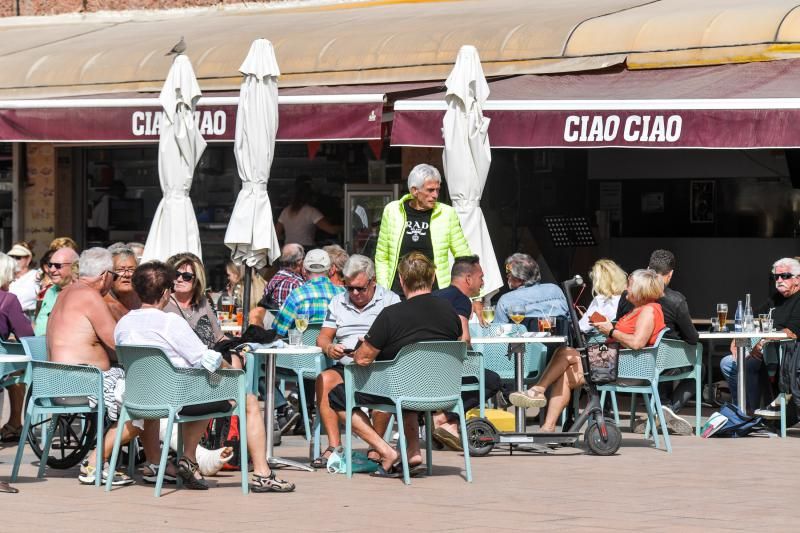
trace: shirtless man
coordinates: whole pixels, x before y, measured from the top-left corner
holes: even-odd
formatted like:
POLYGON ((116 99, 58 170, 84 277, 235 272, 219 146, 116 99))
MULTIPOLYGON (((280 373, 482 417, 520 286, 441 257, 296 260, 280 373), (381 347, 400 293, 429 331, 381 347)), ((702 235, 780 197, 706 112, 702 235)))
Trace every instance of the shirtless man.
MULTIPOLYGON (((114 330, 116 322, 102 297, 110 290, 112 283, 118 276, 114 273, 111 253, 103 248, 90 248, 82 253, 79 260, 79 279, 62 290, 51 313, 47 328, 47 345, 50 361, 71 364, 93 365, 103 371, 104 391, 104 401, 108 417, 113 421, 117 420, 120 407, 115 397, 116 383, 125 376, 121 368, 111 368, 111 357, 114 352, 114 330)), ((79 480, 85 484, 94 484, 96 472, 96 454, 92 453, 81 466, 79 480)), ((104 442, 104 460, 109 457, 112 450, 116 429, 114 424, 106 434, 104 442)), ((141 431, 129 421, 124 427, 122 441, 126 443, 141 431)), ((115 471, 113 485, 126 485, 134 482, 130 477, 115 471)))
POLYGON ((140 308, 141 304, 138 296, 134 290, 131 282, 133 273, 138 265, 134 251, 126 246, 120 246, 113 249, 108 248, 112 255, 114 271, 117 275, 116 279, 113 283, 110 291, 104 295, 104 300, 108 306, 115 321, 117 321, 131 310, 140 308))

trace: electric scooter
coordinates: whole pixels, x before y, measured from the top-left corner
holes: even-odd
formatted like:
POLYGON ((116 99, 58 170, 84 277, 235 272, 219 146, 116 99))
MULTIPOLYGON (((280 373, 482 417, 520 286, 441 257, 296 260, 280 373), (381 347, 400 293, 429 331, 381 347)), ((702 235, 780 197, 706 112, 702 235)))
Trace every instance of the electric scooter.
MULTIPOLYGON (((612 455, 617 452, 621 444, 621 432, 613 422, 606 419, 603 414, 596 385, 591 381, 589 362, 586 351, 585 340, 581 332, 572 294, 572 289, 583 286, 584 280, 577 274, 574 278, 564 281, 562 285, 569 304, 571 326, 575 334, 575 349, 580 353, 584 377, 583 387, 588 397, 588 404, 566 431, 552 433, 548 432, 526 431, 525 408, 515 407, 515 432, 499 432, 491 422, 484 418, 473 418, 467 422, 467 436, 470 455, 478 457, 487 455, 498 445, 509 445, 509 452, 520 451, 548 452, 557 447, 564 446, 575 446, 582 433, 586 447, 591 453, 604 456, 612 455), (583 432, 579 431, 586 424, 586 428, 583 432)), ((516 390, 524 390, 524 378, 523 374, 525 349, 524 345, 509 342, 509 357, 514 357, 516 370, 515 374, 516 390)))

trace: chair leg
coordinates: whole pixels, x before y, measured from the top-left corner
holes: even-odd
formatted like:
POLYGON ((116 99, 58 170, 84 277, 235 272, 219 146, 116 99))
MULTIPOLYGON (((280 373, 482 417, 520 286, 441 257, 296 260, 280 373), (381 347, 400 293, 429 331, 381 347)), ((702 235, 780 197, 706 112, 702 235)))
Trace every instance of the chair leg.
POLYGON ((479 410, 481 418, 485 418, 486 393, 485 388, 485 379, 483 370, 481 370, 481 374, 478 379, 479 383, 479 398, 480 406, 479 410))
POLYGON ((665 448, 668 453, 672 453, 671 443, 665 417, 664 414, 658 391, 658 381, 652 382, 653 398, 655 409, 659 416, 661 426, 665 443, 665 448))
POLYGON ((392 413, 390 417, 388 422, 386 431, 384 433, 384 440, 388 442, 391 442, 392 432, 394 425, 395 415, 392 413))
POLYGON ((619 411, 617 402, 616 391, 611 391, 610 396, 611 396, 611 400, 614 416, 615 424, 618 428, 620 426, 619 411))
POLYGON ((459 416, 463 453, 464 457, 466 480, 471 483, 472 481, 471 462, 469 452, 468 440, 463 403, 460 398, 457 407, 459 416))
POLYGON ((243 494, 247 495, 249 491, 248 456, 248 444, 247 437, 246 398, 243 394, 239 399, 239 413, 240 427, 245 428, 245 431, 240 431, 240 448, 242 484, 242 490, 243 494))
POLYGON ((42 478, 44 475, 48 457, 56 427, 60 416, 53 414, 49 423, 45 440, 42 450, 42 455, 40 459, 40 463, 37 474, 37 478, 42 478))
POLYGON ((696 436, 700 436, 701 429, 702 425, 702 413, 701 415, 702 401, 701 381, 702 371, 697 369, 695 371, 695 397, 696 425, 695 423, 696 431, 695 429, 696 436))
POLYGON ((308 408, 306 399, 304 381, 302 375, 298 375, 298 387, 300 398, 300 405, 301 405, 305 434, 307 441, 310 441, 311 437, 310 425, 309 421, 308 408))
MULTIPOLYGON (((177 435, 177 456, 179 460, 183 455, 183 439, 182 435, 181 422, 176 421, 177 429, 176 427, 177 435)), ((180 489, 183 487, 183 482, 180 476, 176 476, 176 487, 180 489)), ((241 436, 241 430, 240 433, 241 436)))
POLYGON ((786 438, 786 394, 784 393, 779 394, 780 412, 780 438, 786 438))
POLYGON ((15 456, 15 460, 11 477, 11 482, 16 482, 23 455, 25 444, 27 440, 27 436, 30 430, 31 421, 36 412, 33 405, 34 402, 32 398, 28 403, 27 411, 24 422, 22 431, 18 445, 18 448, 15 456))
MULTIPOLYGON (((100 465, 101 471, 104 463, 104 446, 105 430, 104 421, 105 413, 104 404, 98 404, 97 409, 97 424, 96 447, 96 465, 100 465)), ((96 476, 95 483, 97 487, 101 486, 102 475, 96 476)))
POLYGON ((352 419, 353 413, 352 409, 347 409, 345 419, 346 419, 345 426, 345 449, 346 471, 347 477, 348 479, 352 478, 352 419))
MULTIPOLYGON (((167 462, 174 423, 174 413, 170 412, 168 417, 164 439, 164 443, 162 447, 162 451, 159 464, 159 470, 155 489, 154 490, 154 497, 160 497, 163 484, 163 480, 167 465, 167 462)), ((180 457, 181 451, 180 427, 176 430, 179 432, 178 439, 178 457, 180 457)), ((176 476, 176 487, 180 480, 180 476, 176 476)), ((115 444, 115 452, 117 448, 115 444)))
POLYGON ((637 400, 636 393, 631 393, 630 416, 630 428, 632 432, 633 430, 636 419, 636 406, 637 400))
POLYGON ((314 441, 313 448, 313 458, 320 457, 321 453, 321 423, 319 413, 318 411, 317 414, 313 419, 312 429, 314 441))
POLYGON ((658 435, 658 431, 656 426, 654 418, 653 407, 651 403, 651 399, 649 394, 645 393, 644 392, 643 397, 648 419, 648 424, 652 429, 652 434, 654 442, 655 447, 658 448, 660 447, 660 440, 658 435))
MULTIPOLYGON (((107 477, 105 485, 105 491, 111 491, 113 479, 113 474, 116 470, 116 466, 121 448, 122 429, 129 418, 126 407, 123 405, 120 411, 117 426, 112 453, 109 463, 109 474, 107 477)), ((103 463, 100 453, 96 464, 96 480, 102 477, 103 463)), ((102 450, 102 444, 98 444, 98 449, 102 450)), ((167 443, 164 448, 168 447, 167 443)))
POLYGON ((430 410, 425 412, 426 420, 426 459, 427 475, 432 475, 432 440, 433 424, 430 410))
POLYGON ((411 485, 407 456, 407 444, 404 429, 404 423, 401 403, 396 403, 396 416, 398 427, 401 460, 403 469, 403 477, 405 485, 411 485))

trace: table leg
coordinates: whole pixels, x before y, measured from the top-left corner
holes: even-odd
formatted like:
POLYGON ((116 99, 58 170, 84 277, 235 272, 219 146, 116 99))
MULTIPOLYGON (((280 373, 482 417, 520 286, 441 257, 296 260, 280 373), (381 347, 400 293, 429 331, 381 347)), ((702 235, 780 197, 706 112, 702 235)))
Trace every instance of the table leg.
MULTIPOLYGON (((525 391, 524 376, 524 366, 525 345, 512 346, 508 348, 513 353, 515 364, 515 383, 517 391, 525 391)), ((517 433, 526 433, 526 409, 523 407, 515 407, 515 424, 517 433)))
POLYGON ((274 429, 275 378, 276 374, 275 357, 275 353, 269 353, 266 358, 265 401, 265 411, 264 416, 266 436, 266 445, 267 461, 271 468, 281 465, 286 466, 290 466, 312 472, 315 470, 312 467, 295 461, 274 456, 273 454, 274 442, 274 429))
POLYGON ((745 367, 747 354, 750 347, 750 339, 743 338, 745 339, 736 339, 735 343, 737 350, 737 374, 738 372, 737 387, 738 405, 742 412, 746 414, 746 371, 745 367))

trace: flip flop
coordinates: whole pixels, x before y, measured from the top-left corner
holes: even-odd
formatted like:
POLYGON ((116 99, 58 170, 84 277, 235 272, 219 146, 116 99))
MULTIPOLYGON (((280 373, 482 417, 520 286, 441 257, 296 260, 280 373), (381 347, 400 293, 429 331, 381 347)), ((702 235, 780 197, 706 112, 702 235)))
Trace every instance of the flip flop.
POLYGON ((370 474, 371 477, 386 478, 399 478, 403 476, 402 472, 402 468, 399 463, 392 465, 387 471, 383 466, 379 464, 378 469, 370 474))
POLYGON ((432 438, 447 448, 456 451, 463 451, 460 438, 457 436, 440 427, 435 429, 432 433, 432 438))

